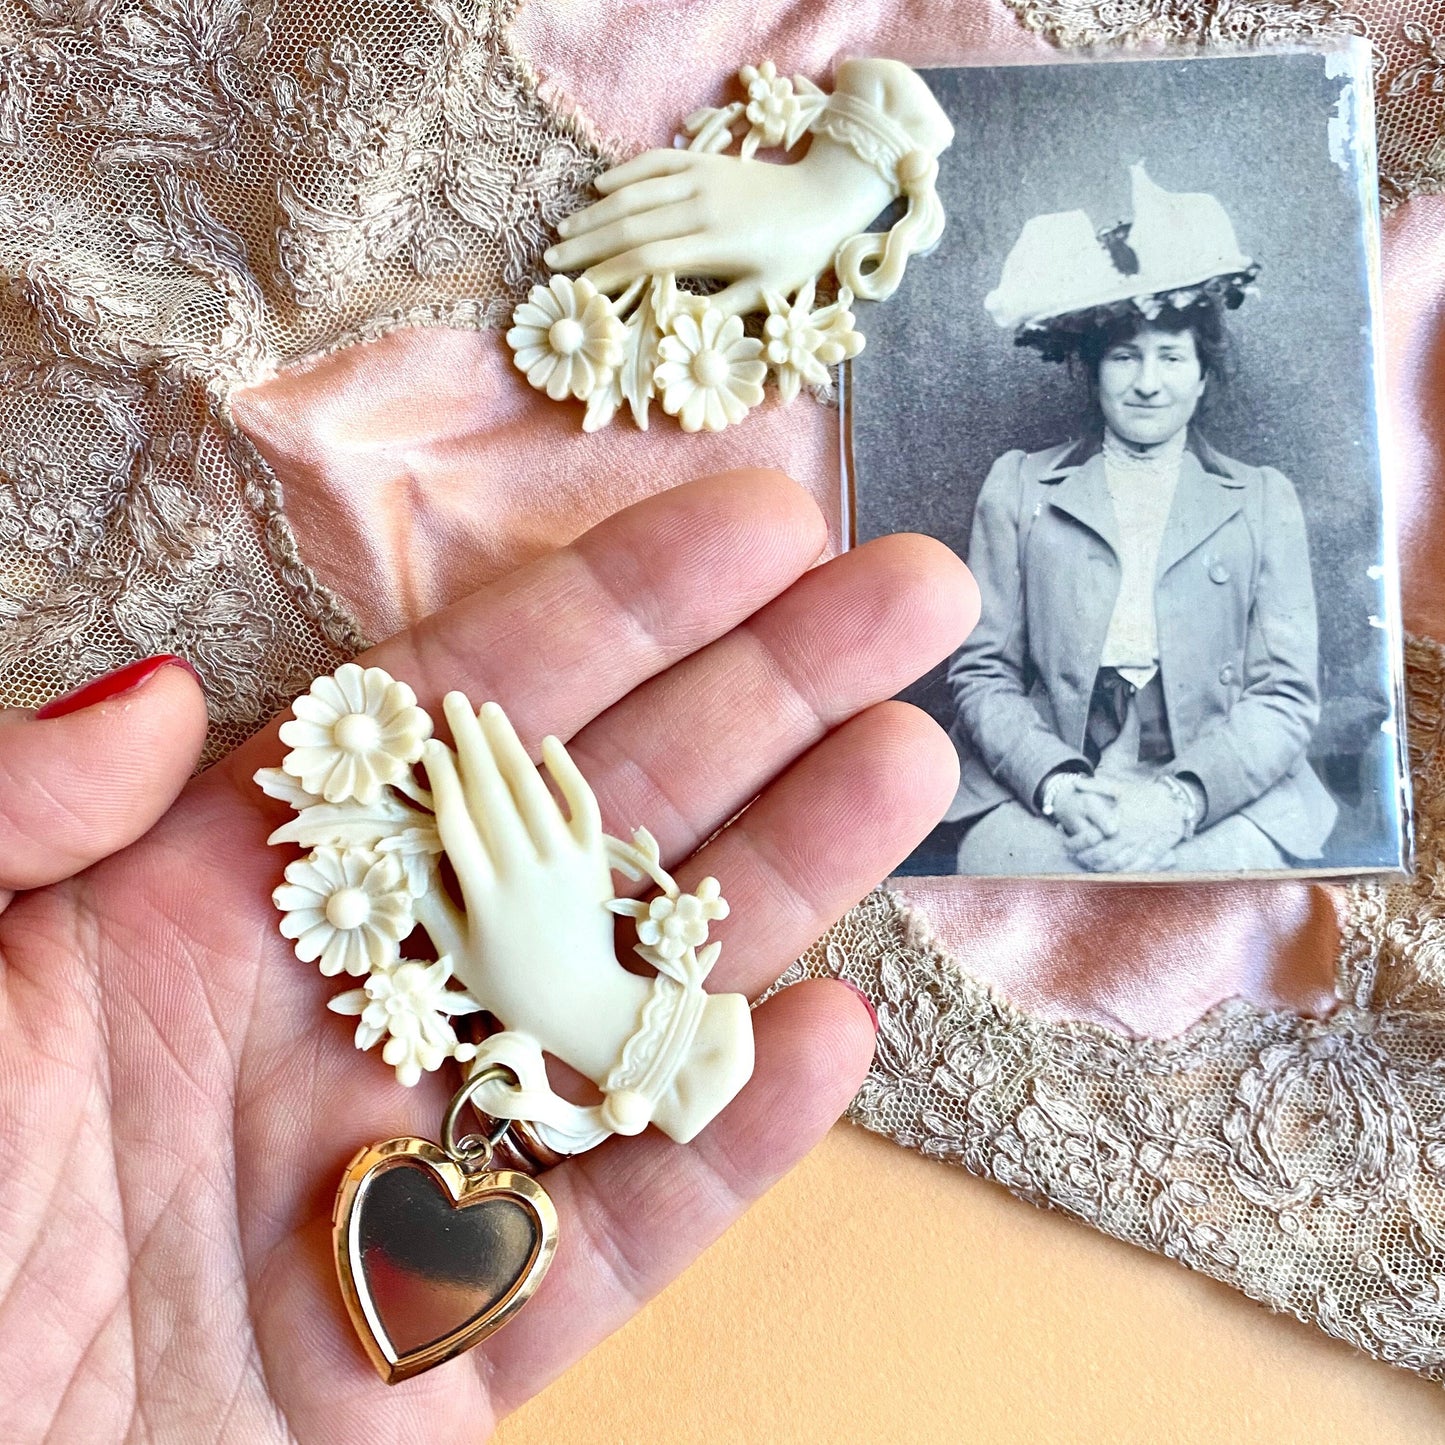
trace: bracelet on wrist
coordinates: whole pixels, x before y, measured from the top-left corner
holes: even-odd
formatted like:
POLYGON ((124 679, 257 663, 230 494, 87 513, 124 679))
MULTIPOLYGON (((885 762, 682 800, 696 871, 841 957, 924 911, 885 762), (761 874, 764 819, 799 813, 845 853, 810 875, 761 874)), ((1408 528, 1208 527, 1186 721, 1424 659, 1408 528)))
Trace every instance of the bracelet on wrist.
POLYGON ((1043 816, 1052 820, 1055 815, 1055 808, 1059 795, 1064 787, 1076 784, 1079 776, 1077 772, 1070 770, 1062 770, 1055 773, 1045 781, 1040 797, 1040 811, 1043 816))
POLYGON ((1179 804, 1183 815, 1183 830, 1182 839, 1187 840, 1194 836, 1199 816, 1199 810, 1196 800, 1188 787, 1178 778, 1171 774, 1161 773, 1155 779, 1179 804))

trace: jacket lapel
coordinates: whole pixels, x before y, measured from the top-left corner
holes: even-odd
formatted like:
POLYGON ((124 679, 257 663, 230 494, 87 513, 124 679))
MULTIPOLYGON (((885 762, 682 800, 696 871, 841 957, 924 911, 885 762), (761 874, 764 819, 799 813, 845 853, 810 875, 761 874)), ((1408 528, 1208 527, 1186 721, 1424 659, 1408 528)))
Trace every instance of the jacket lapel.
POLYGON ((1073 517, 1105 541, 1118 556, 1119 540, 1114 508, 1109 494, 1102 452, 1096 451, 1081 465, 1058 469, 1042 477, 1042 481, 1055 485, 1050 500, 1055 508, 1073 517))
POLYGON ((1196 549, 1242 508, 1243 483, 1221 470, 1206 470, 1193 449, 1184 452, 1175 495, 1160 547, 1157 576, 1162 578, 1168 570, 1196 549))

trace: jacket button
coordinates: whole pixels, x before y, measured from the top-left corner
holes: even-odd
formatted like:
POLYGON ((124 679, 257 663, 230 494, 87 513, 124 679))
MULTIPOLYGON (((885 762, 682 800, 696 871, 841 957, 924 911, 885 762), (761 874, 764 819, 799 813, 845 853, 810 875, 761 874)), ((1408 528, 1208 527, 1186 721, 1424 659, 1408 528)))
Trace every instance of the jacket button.
POLYGON ((1214 562, 1209 568, 1209 576, 1212 582, 1219 584, 1223 584, 1229 581, 1230 573, 1227 567, 1221 562, 1214 562))
POLYGON ((1220 684, 1227 686, 1234 684, 1236 680, 1236 672, 1232 665, 1227 664, 1220 669, 1218 676, 1220 684))

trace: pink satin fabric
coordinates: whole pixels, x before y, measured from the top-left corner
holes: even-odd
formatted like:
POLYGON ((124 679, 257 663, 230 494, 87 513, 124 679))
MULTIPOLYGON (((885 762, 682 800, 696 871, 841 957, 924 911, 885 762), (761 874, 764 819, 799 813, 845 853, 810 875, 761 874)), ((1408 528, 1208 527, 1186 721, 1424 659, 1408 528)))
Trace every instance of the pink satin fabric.
POLYGON ((1396 476, 1405 623, 1412 632, 1445 639, 1445 567, 1441 564, 1445 542, 1445 499, 1441 485, 1445 472, 1445 196, 1417 198, 1386 219, 1384 230, 1385 317, 1387 418, 1396 476))
POLYGON ((781 469, 809 488, 829 520, 831 545, 837 549, 840 508, 838 412, 803 399, 786 409, 771 400, 740 427, 688 437, 659 409, 648 433, 622 421, 589 436, 581 431, 582 405, 554 403, 527 385, 500 333, 431 328, 396 332, 382 340, 352 347, 232 396, 232 417, 271 464, 283 486, 286 509, 306 560, 324 582, 347 600, 368 636, 381 639, 538 555, 564 544, 616 510, 693 477, 750 465, 781 469))
POLYGON ((916 65, 1058 54, 1042 40, 1022 28, 1012 10, 996 0, 786 0, 689 0, 685 3, 599 3, 595 0, 532 1, 521 8, 511 30, 514 47, 535 68, 545 97, 565 110, 575 110, 609 147, 624 153, 670 143, 683 118, 697 107, 718 103, 738 65, 771 57, 782 74, 826 78, 837 61, 850 55, 888 56, 916 65))
MULTIPOLYGON (((773 403, 720 436, 686 436, 665 416, 646 434, 621 421, 591 437, 580 431, 580 407, 553 403, 527 388, 500 336, 429 328, 354 347, 235 394, 232 415, 277 472, 303 556, 378 639, 581 532, 605 515, 692 476, 742 465, 778 466, 809 487, 829 518, 835 546, 839 513, 837 413, 803 398, 787 411, 773 403)), ((1333 1007, 1338 892, 1305 883, 1136 888, 1101 885, 984 885, 962 879, 910 880, 905 893, 963 965, 1045 1018, 1086 1018, 1137 1035, 1171 1036, 1229 997, 1317 1014, 1333 1007)), ((1023 55, 1045 49, 1002 4, 912 0, 899 4, 793 3, 759 13, 753 5, 620 6, 532 1, 520 13, 513 40, 557 97, 580 107, 625 149, 666 143, 682 114, 716 98, 737 63, 771 55, 782 69, 824 76, 841 53, 879 53, 916 61, 1023 55)), ((1388 222, 1385 257, 1390 406, 1396 432, 1407 621, 1418 630, 1445 636, 1445 583, 1435 560, 1445 531, 1437 485, 1445 449, 1445 347, 1441 339, 1445 273, 1445 201, 1416 201, 1388 222)))

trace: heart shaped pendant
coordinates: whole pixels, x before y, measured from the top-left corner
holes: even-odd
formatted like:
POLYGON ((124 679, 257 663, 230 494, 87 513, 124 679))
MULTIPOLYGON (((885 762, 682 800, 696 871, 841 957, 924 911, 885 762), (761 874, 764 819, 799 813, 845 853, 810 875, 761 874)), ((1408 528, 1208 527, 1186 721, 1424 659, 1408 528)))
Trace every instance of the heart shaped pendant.
POLYGON ((387 1384, 397 1383, 456 1356, 498 1329, 531 1297, 552 1261, 557 1239, 557 1216, 546 1190, 528 1175, 509 1171, 469 1171, 458 1156, 425 1139, 403 1136, 361 1150, 350 1163, 339 1189, 333 1217, 333 1239, 339 1279, 351 1319, 374 1365, 387 1384))

